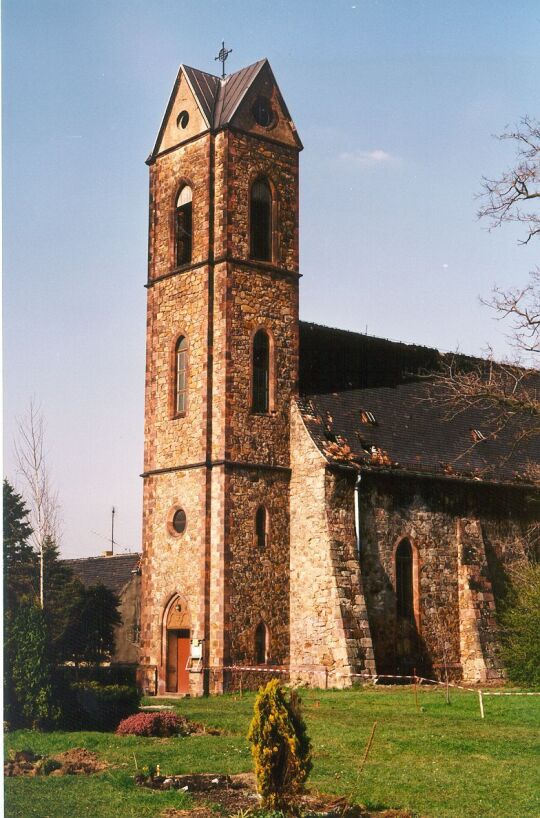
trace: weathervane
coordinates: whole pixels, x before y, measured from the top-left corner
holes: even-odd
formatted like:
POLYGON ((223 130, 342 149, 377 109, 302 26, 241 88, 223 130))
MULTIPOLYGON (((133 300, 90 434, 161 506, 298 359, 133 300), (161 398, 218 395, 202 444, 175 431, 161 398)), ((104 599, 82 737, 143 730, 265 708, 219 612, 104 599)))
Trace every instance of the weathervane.
POLYGON ((219 52, 215 59, 215 60, 219 60, 222 64, 222 78, 225 78, 225 62, 229 55, 233 49, 226 49, 224 41, 222 41, 222 47, 219 52))

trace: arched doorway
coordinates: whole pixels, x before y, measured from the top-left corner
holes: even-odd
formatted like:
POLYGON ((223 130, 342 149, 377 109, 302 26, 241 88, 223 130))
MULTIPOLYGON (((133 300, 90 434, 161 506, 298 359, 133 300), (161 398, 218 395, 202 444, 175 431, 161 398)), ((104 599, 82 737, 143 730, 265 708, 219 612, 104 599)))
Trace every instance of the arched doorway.
POLYGON ((191 635, 189 615, 186 603, 177 595, 169 604, 165 619, 166 647, 166 692, 184 694, 188 694, 190 690, 190 678, 187 666, 190 654, 190 639, 191 635))

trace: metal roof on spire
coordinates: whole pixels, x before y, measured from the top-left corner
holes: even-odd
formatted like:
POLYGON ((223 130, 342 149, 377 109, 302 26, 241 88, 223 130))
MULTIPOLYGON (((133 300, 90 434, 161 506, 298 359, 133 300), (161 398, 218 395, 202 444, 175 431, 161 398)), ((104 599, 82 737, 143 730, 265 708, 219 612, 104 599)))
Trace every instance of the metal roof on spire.
MULTIPOLYGON (((272 82, 276 86, 282 107, 286 115, 291 118, 278 87, 268 60, 265 58, 257 62, 224 77, 219 77, 195 68, 182 64, 179 71, 153 151, 148 161, 157 155, 166 123, 170 114, 182 74, 185 77, 193 93, 209 129, 216 130, 227 126, 232 120, 247 93, 264 68, 268 71, 272 82)), ((296 142, 301 150, 302 146, 293 124, 296 142)))

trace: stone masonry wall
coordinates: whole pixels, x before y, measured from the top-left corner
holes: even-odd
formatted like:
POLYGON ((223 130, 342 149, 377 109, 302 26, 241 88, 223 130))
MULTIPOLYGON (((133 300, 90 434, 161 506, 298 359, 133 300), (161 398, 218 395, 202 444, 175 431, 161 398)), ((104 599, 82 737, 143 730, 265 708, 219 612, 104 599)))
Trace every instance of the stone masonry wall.
POLYGON ((474 681, 500 676, 493 588, 493 577, 484 530, 494 532, 498 550, 514 555, 520 550, 518 528, 523 533, 527 522, 516 513, 523 500, 517 492, 513 501, 507 490, 419 479, 365 474, 362 483, 361 530, 361 561, 366 599, 378 673, 412 672, 412 666, 401 667, 396 651, 395 550, 402 538, 407 538, 415 551, 418 583, 415 591, 418 650, 408 665, 414 664, 418 673, 443 677, 445 661, 451 677, 474 681), (510 526, 503 521, 513 518, 515 522, 510 526))
POLYGON ((502 677, 502 664, 499 654, 499 632, 491 581, 489 573, 481 526, 478 520, 467 518, 457 519, 458 581, 459 599, 460 649, 463 677, 470 681, 481 682, 502 677))
MULTIPOLYGON (((204 580, 206 567, 205 560, 205 469, 193 469, 147 477, 145 481, 143 523, 144 548, 141 581, 141 664, 158 667, 158 693, 165 693, 165 615, 168 603, 177 595, 181 597, 183 610, 186 614, 186 627, 190 628, 192 638, 205 639, 204 580), (173 509, 179 506, 185 510, 187 519, 186 531, 181 535, 176 535, 168 525, 173 509)), ((194 695, 202 692, 202 677, 193 673, 191 680, 194 695)))
POLYGON ((326 475, 326 462, 307 432, 297 406, 293 404, 291 412, 291 550, 290 559, 291 593, 291 679, 320 686, 345 686, 352 683, 351 674, 372 668, 372 655, 365 607, 362 597, 362 581, 355 556, 354 513, 350 484, 345 488, 334 475, 326 475), (344 493, 349 495, 347 507, 343 505, 344 493))
POLYGON ((293 148, 261 140, 239 132, 230 132, 228 144, 228 216, 227 227, 228 249, 231 256, 237 259, 249 259, 249 195, 251 183, 259 175, 265 175, 273 187, 275 203, 274 216, 274 265, 292 271, 298 271, 298 151, 293 148))
POLYGON ((209 244, 209 197, 211 136, 207 134, 158 158, 150 168, 150 210, 149 233, 149 280, 171 273, 176 268, 175 259, 175 207, 177 195, 183 183, 189 184, 192 189, 192 227, 193 231, 192 254, 192 265, 208 260, 209 244))
POLYGON ((228 476, 227 487, 228 510, 227 529, 229 533, 227 553, 227 584, 226 607, 230 635, 229 648, 229 660, 235 664, 253 665, 255 661, 255 629, 260 622, 264 622, 269 630, 268 664, 281 665, 288 663, 289 657, 289 480, 288 475, 274 472, 259 472, 251 470, 233 470, 228 476), (255 517, 258 507, 263 505, 267 513, 267 546, 261 550, 256 539, 255 517))
POLYGON ((296 390, 298 351, 298 280, 292 279, 274 278, 271 274, 252 269, 241 270, 236 264, 230 271, 228 285, 229 308, 228 313, 228 333, 229 365, 227 379, 227 407, 226 448, 227 456, 237 460, 289 466, 289 424, 290 404, 296 390), (255 332, 262 326, 271 336, 270 353, 271 406, 268 414, 254 414, 251 410, 252 349, 255 332))

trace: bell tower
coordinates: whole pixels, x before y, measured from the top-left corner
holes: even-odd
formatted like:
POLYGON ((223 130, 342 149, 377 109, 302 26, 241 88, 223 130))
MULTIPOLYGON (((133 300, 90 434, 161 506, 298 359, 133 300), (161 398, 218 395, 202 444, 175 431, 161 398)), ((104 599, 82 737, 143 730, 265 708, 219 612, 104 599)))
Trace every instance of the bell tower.
POLYGON ((181 65, 149 163, 150 170, 148 299, 145 422, 141 653, 140 683, 150 692, 195 694, 226 689, 235 683, 233 664, 289 664, 289 424, 291 399, 296 395, 298 366, 298 157, 302 146, 267 59, 223 78, 181 65))

